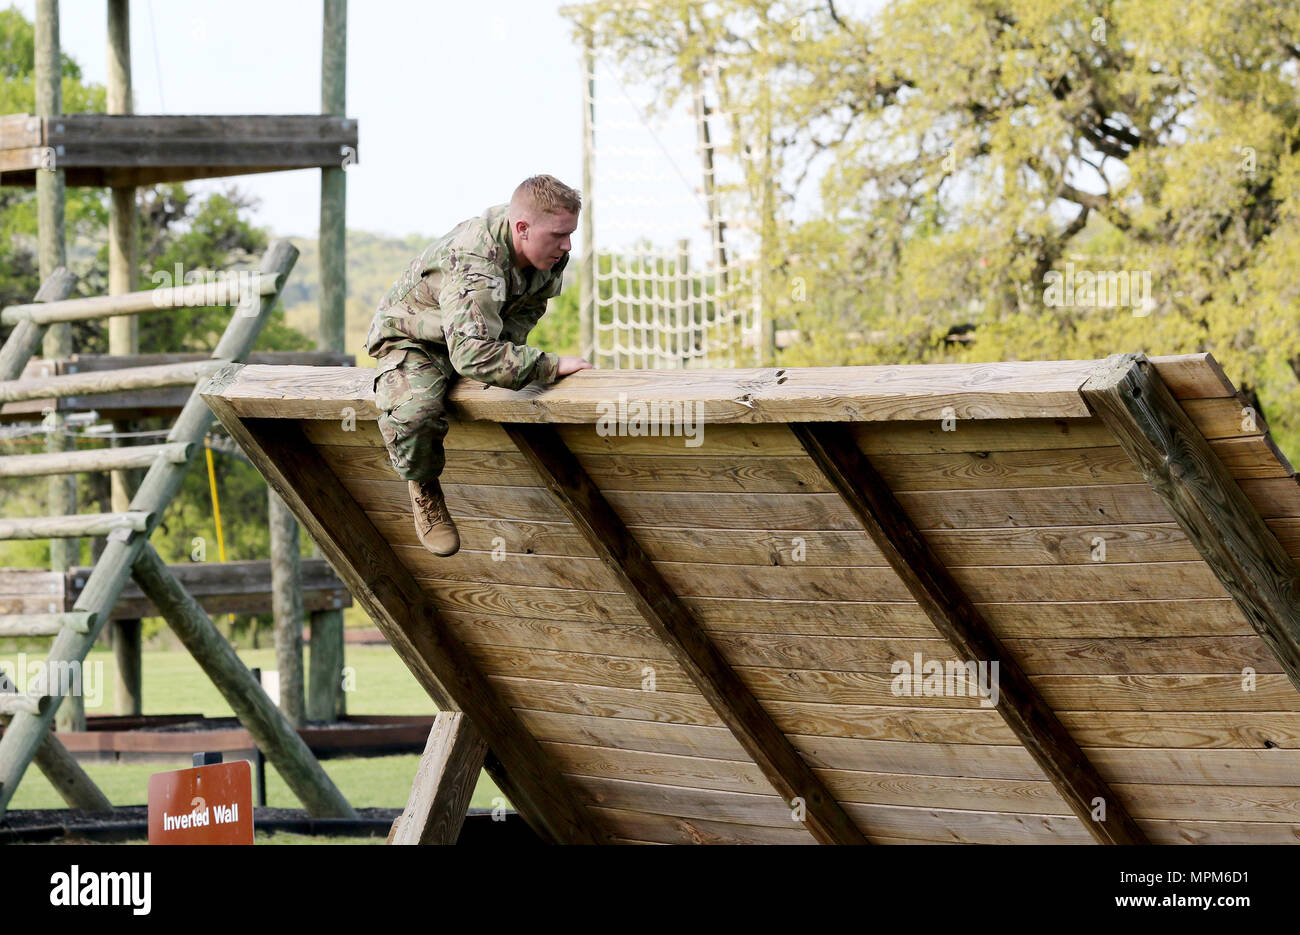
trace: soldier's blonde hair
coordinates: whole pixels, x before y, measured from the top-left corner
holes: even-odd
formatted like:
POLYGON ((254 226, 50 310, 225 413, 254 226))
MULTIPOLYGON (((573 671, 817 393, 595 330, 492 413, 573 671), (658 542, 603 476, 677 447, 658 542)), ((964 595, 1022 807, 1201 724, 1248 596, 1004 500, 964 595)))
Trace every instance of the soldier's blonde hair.
POLYGON ((579 213, 581 209, 581 196, 579 192, 550 175, 543 174, 527 178, 516 188, 511 199, 512 208, 528 208, 539 214, 579 213))

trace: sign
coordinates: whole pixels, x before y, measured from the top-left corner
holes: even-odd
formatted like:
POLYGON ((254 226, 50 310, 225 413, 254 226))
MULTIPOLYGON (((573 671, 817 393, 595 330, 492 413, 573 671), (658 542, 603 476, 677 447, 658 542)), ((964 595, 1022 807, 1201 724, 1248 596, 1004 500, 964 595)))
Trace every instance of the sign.
POLYGON ((252 776, 249 761, 238 761, 152 774, 148 786, 148 844, 253 844, 252 776))

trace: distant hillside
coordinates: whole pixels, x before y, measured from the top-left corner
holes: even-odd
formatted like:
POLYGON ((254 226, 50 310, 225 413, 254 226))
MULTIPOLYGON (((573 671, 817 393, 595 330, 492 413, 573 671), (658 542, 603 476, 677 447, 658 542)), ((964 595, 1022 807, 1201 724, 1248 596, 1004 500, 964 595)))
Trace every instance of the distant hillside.
MULTIPOLYGON (((365 354, 364 339, 379 300, 406 267, 434 238, 412 235, 403 239, 362 231, 348 230, 347 254, 346 350, 356 355, 358 365, 369 366, 374 362, 365 354)), ((287 322, 296 329, 314 338, 317 334, 319 286, 319 256, 317 239, 292 237, 301 254, 283 294, 287 322)), ((563 294, 552 301, 547 315, 528 342, 556 353, 577 354, 577 304, 578 286, 576 273, 571 273, 563 294)))

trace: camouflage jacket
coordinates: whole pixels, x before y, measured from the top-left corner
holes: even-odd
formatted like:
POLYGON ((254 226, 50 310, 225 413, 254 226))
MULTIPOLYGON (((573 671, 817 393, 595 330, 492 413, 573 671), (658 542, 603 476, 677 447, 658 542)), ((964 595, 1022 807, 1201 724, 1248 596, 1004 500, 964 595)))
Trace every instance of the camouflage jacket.
POLYGON ((534 380, 548 385, 558 379, 558 356, 526 345, 526 339, 547 308, 547 300, 559 294, 568 253, 548 271, 516 267, 506 204, 491 207, 480 216, 463 222, 429 246, 409 266, 381 301, 366 338, 367 352, 375 358, 395 348, 416 346, 429 352, 446 354, 458 373, 485 383, 517 389, 534 380))

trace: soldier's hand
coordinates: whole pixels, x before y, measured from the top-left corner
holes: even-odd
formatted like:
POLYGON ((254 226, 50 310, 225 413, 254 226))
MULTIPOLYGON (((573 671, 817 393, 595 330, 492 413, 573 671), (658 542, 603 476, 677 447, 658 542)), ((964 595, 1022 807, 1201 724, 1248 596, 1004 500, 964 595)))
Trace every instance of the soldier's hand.
POLYGON ((561 377, 569 375, 585 369, 594 369, 593 364, 583 358, 574 356, 561 356, 558 365, 557 374, 561 377))

